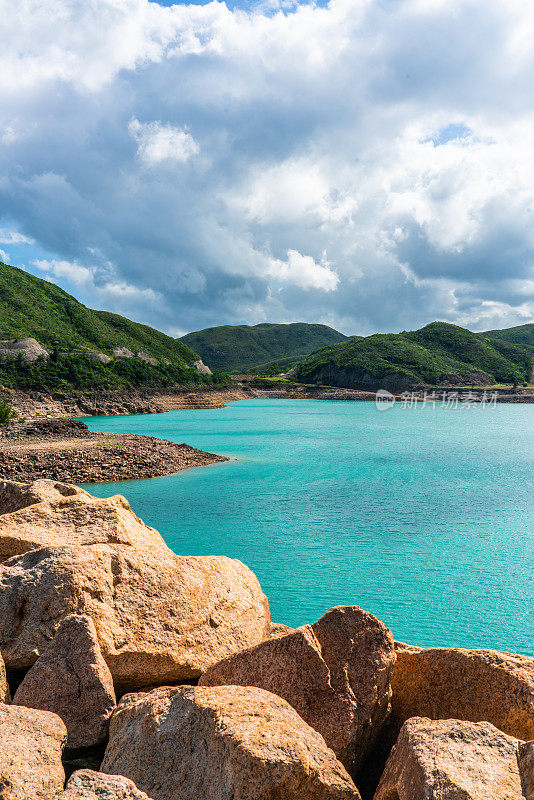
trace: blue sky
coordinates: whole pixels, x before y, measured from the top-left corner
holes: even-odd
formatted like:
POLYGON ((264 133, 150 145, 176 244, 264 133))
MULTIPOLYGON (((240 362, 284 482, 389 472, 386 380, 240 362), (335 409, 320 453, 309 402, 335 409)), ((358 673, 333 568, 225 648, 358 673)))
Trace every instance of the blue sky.
POLYGON ((59 284, 93 307, 113 310, 177 335, 214 324, 304 321, 325 322, 349 334, 408 329, 439 318, 480 330, 532 321, 534 314, 534 89, 534 5, 515 0, 336 0, 301 5, 291 0, 260 0, 254 3, 157 3, 146 0, 25 0, 21 3, 0 0, 0 98, 3 122, 0 137, 0 258, 59 284))

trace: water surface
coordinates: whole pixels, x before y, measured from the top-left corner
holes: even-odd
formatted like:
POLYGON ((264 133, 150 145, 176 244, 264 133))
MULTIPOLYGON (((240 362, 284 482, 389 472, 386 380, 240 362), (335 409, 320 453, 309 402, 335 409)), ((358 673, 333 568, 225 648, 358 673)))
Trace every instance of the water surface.
POLYGON ((424 646, 488 647, 534 655, 534 405, 501 404, 493 408, 395 408, 379 413, 373 403, 302 400, 248 400, 230 403, 225 409, 176 411, 164 414, 84 419, 92 430, 124 432, 152 435, 234 457, 235 461, 185 471, 169 477, 85 486, 94 494, 102 497, 117 492, 126 495, 136 513, 159 530, 176 554, 223 554, 241 559, 256 573, 270 601, 273 619, 293 626, 312 621, 336 604, 358 604, 384 620, 397 639, 424 646))

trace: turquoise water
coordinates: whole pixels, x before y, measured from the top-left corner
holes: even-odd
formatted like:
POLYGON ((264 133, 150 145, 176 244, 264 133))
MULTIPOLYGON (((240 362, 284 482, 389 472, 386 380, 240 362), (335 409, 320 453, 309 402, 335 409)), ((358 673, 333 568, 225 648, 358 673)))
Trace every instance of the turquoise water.
POLYGON ((136 513, 160 531, 171 548, 179 554, 223 554, 243 560, 257 575, 270 602, 273 619, 293 626, 313 621, 335 604, 358 604, 387 622, 397 639, 424 646, 488 647, 534 655, 534 490, 534 405, 499 405, 494 408, 395 408, 379 413, 373 403, 300 400, 247 400, 232 403, 224 409, 175 411, 166 414, 85 419, 91 430, 148 434, 235 457, 233 462, 184 471, 170 477, 86 486, 94 495, 105 496, 118 492, 126 495, 136 513))

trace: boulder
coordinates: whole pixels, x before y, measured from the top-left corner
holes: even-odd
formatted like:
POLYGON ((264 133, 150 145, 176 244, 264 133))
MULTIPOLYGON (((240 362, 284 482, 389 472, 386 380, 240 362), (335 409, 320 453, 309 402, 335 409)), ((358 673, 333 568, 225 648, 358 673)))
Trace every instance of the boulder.
POLYGON ((374 742, 388 714, 390 706, 390 677, 395 661, 393 637, 385 625, 372 615, 357 607, 338 607, 332 609, 313 625, 305 625, 286 635, 272 638, 252 648, 232 656, 207 670, 200 680, 201 685, 240 685, 261 687, 287 700, 307 723, 320 733, 350 773, 354 775, 374 742))
POLYGON ((158 688, 147 694, 131 695, 124 697, 111 720, 109 743, 101 769, 105 773, 123 773, 155 800, 300 800, 358 800, 359 794, 348 774, 319 734, 307 725, 284 700, 264 690, 251 687, 226 686, 222 687, 194 687, 158 688))
POLYGON ((45 348, 33 337, 26 337, 28 338, 5 340, 0 340, 0 359, 16 358, 20 355, 27 361, 32 362, 40 358, 47 360, 52 352, 45 348))
POLYGON ((60 718, 51 713, 9 705, 0 705, 0 797, 4 800, 55 800, 63 789, 65 777, 61 759, 61 754, 66 738, 66 729, 60 718))
POLYGON ((403 725, 397 742, 390 755, 375 795, 375 800, 479 800, 524 800, 518 762, 518 741, 504 734, 488 722, 473 723, 455 720, 433 720, 417 717, 409 720, 403 725))
POLYGON ((75 771, 68 782, 65 791, 60 795, 58 800, 150 800, 146 794, 138 789, 132 781, 121 775, 107 775, 87 769, 75 771))
POLYGON ((9 703, 11 699, 9 687, 7 679, 5 665, 2 657, 0 653, 0 703, 9 703))
POLYGON ((13 699, 14 704, 52 712, 58 715, 66 725, 68 736, 67 746, 72 749, 98 745, 107 738, 109 719, 116 705, 115 694, 111 674, 101 654, 94 624, 90 617, 82 615, 70 615, 61 622, 52 641, 25 676, 13 699))
POLYGON ((196 678, 211 665, 233 653, 262 641, 270 623, 268 604, 253 573, 238 561, 223 557, 179 557, 166 548, 141 549, 96 545, 41 548, 10 559, 0 566, 0 648, 8 668, 28 668, 33 664, 53 637, 61 620, 72 613, 87 614, 93 619, 102 653, 117 686, 122 689, 196 678))
POLYGON ((293 633, 295 629, 292 628, 284 624, 271 622, 269 627, 268 638, 273 638, 285 635, 289 633, 293 633))
POLYGON ((423 649, 401 645, 397 649, 397 659, 392 678, 392 707, 391 726, 394 739, 405 720, 417 716, 439 719, 457 719, 475 722, 488 721, 502 731, 519 739, 534 739, 534 658, 489 650, 441 649, 423 649))
POLYGON ((0 516, 45 501, 53 501, 77 495, 90 495, 82 490, 75 486, 45 479, 41 479, 30 483, 22 483, 4 480, 0 481, 0 516))
POLYGON ((523 794, 527 800, 534 800, 534 741, 528 742, 519 742, 518 762, 522 783, 523 794))
MULTIPOLYGON (((140 548, 168 549, 159 533, 154 529, 147 526, 133 513, 127 500, 121 495, 100 499, 80 490, 66 496, 52 497, 54 490, 50 487, 50 498, 0 516, 0 562, 19 554, 46 546, 85 545, 104 543, 140 548)), ((36 484, 53 483, 48 481, 37 481, 36 484)))

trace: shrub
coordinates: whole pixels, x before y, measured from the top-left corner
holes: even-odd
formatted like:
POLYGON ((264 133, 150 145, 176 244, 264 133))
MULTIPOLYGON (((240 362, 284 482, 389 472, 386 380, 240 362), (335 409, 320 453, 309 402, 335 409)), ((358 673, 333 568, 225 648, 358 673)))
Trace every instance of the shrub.
POLYGON ((17 416, 15 412, 9 403, 0 397, 0 425, 6 425, 17 416))

